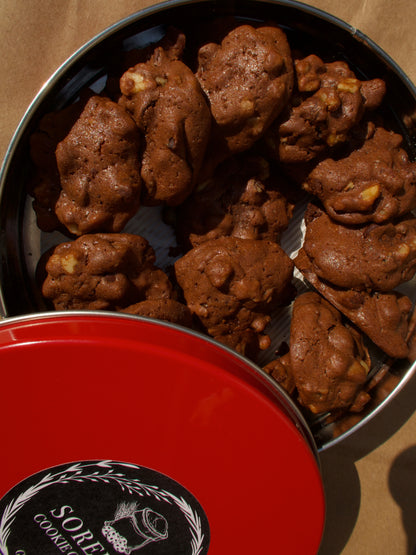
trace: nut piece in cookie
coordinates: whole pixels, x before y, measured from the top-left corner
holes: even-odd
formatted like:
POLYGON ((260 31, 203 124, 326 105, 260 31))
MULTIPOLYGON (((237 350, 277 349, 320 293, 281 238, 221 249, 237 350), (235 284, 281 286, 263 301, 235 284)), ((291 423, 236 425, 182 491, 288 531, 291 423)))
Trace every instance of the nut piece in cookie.
POLYGON ((293 296, 293 289, 291 282, 293 271, 293 263, 283 250, 275 243, 263 240, 240 239, 233 237, 223 237, 218 239, 207 241, 189 251, 175 263, 176 280, 182 289, 189 309, 199 320, 209 335, 241 352, 253 357, 259 349, 269 348, 270 340, 263 332, 270 320, 271 311, 290 301, 293 296))
POLYGON ((155 256, 153 249, 145 239, 139 236, 124 233, 118 234, 86 234, 73 241, 60 244, 54 250, 46 264, 47 276, 43 284, 42 291, 44 297, 52 301, 56 310, 81 309, 100 310, 120 310, 140 301, 166 299, 173 298, 173 288, 166 274, 160 269, 154 266, 155 256))
POLYGON ((294 261, 296 266, 310 284, 326 299, 342 313, 363 332, 382 350, 388 355, 394 358, 405 358, 408 354, 409 349, 407 344, 408 322, 412 306, 411 300, 406 296, 394 291, 388 292, 370 292, 339 288, 318 277, 312 264, 302 247, 294 261))
POLYGON ((143 180, 142 203, 148 205, 156 205, 164 203, 171 206, 179 205, 192 191, 204 156, 211 127, 211 114, 200 86, 193 72, 181 61, 174 58, 160 46, 154 52, 150 60, 136 65, 125 72, 120 79, 121 96, 119 102, 132 116, 144 136, 144 143, 141 174, 143 180))
POLYGON ((328 159, 321 161, 311 173, 303 185, 304 189, 318 197, 324 205, 327 212, 332 219, 347 224, 360 224, 370 222, 380 223, 406 214, 416 207, 416 163, 409 161, 407 153, 401 147, 402 137, 394 132, 390 132, 382 128, 377 128, 373 136, 364 142, 363 146, 346 157, 338 160, 328 159))
POLYGON ((139 208, 141 182, 138 155, 140 141, 139 132, 134 122, 127 112, 116 103, 104 97, 94 96, 89 100, 80 116, 65 139, 58 144, 56 151, 56 158, 61 180, 62 190, 55 208, 58 218, 73 235, 95 232, 119 232, 139 208))
POLYGON ((294 78, 291 52, 285 33, 277 27, 267 26, 255 28, 249 25, 241 25, 228 33, 220 44, 208 43, 201 47, 198 53, 198 67, 196 75, 208 98, 214 122, 203 175, 210 175, 215 167, 222 161, 231 155, 248 149, 262 136, 271 123, 280 113, 286 104, 292 91, 294 78))
POLYGON ((389 291, 412 278, 416 270, 416 218, 406 217, 396 221, 382 224, 368 224, 360 226, 346 226, 333 221, 326 213, 314 204, 309 204, 305 214, 306 229, 303 250, 308 257, 318 277, 338 287, 349 289, 381 291, 389 291))
POLYGON ((187 306, 174 299, 166 298, 159 299, 155 299, 145 300, 134 304, 120 311, 129 314, 137 315, 165 321, 191 328, 192 326, 192 315, 187 306))
POLYGON ((385 83, 380 78, 361 82, 343 61, 325 63, 317 56, 311 55, 304 59, 295 61, 295 66, 299 96, 297 96, 284 121, 276 121, 268 137, 268 143, 272 148, 275 157, 285 164, 308 162, 335 146, 346 142, 352 129, 360 122, 366 111, 375 109, 380 105, 385 93, 385 83))
POLYGON ((293 307, 290 335, 290 349, 289 353, 291 374, 295 383, 300 404, 308 409, 314 414, 337 410, 360 411, 369 399, 369 395, 362 390, 367 379, 371 364, 369 354, 363 343, 361 335, 354 329, 343 324, 340 312, 316 293, 308 292, 296 297, 293 307))
POLYGON ((277 241, 282 231, 286 229, 293 214, 294 202, 289 199, 289 186, 284 177, 263 158, 259 156, 245 156, 241 155, 232 157, 219 166, 211 179, 196 187, 195 191, 178 209, 176 215, 176 231, 179 242, 186 247, 196 246, 205 241, 225 236, 232 236, 244 239, 261 239, 277 241))

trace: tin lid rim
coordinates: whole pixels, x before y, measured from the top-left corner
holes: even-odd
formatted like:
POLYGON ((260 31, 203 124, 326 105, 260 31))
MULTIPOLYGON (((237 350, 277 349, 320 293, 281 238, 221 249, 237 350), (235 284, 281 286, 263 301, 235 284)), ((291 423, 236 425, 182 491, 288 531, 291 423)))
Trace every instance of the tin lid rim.
MULTIPOLYGON (((135 323, 141 322, 172 330, 194 338, 214 347, 240 362, 249 374, 253 378, 275 398, 279 407, 295 426, 312 453, 319 470, 321 470, 319 451, 312 433, 304 416, 285 390, 259 366, 249 359, 231 348, 202 333, 177 324, 149 317, 109 311, 87 310, 69 310, 67 311, 47 311, 3 318, 0 322, 0 330, 5 327, 10 328, 27 323, 40 323, 52 320, 58 321, 75 319, 88 320, 97 319, 102 321, 109 320, 126 320, 135 323)), ((51 337, 51 342, 55 338, 51 337)))

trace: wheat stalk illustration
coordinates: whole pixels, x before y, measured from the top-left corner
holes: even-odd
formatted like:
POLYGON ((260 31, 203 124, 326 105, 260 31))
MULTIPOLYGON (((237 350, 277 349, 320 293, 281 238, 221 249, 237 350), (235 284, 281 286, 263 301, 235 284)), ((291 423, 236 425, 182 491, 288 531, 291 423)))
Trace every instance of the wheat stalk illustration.
POLYGON ((192 555, 198 555, 201 553, 203 545, 204 535, 202 531, 201 521, 199 516, 186 501, 182 498, 178 498, 172 494, 170 495, 174 500, 177 505, 181 510, 189 524, 191 529, 192 540, 191 541, 192 551, 192 555))

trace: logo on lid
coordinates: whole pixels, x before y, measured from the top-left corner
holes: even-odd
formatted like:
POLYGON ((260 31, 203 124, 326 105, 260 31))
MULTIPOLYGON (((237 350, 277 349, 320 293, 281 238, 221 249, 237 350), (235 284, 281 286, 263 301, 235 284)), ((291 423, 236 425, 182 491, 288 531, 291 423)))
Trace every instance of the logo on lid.
POLYGON ((0 500, 0 554, 5 555, 57 554, 76 555, 100 554, 105 555, 130 554, 137 555, 168 554, 203 555, 208 552, 210 534, 208 521, 202 507, 193 495, 176 481, 163 474, 147 468, 126 463, 110 461, 82 461, 52 468, 34 475, 17 485, 0 500))

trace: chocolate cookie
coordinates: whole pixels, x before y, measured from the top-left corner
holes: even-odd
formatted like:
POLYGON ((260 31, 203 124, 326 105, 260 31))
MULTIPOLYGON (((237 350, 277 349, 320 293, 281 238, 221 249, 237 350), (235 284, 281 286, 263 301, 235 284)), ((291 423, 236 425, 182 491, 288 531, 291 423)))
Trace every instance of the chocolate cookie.
POLYGON ((395 222, 357 226, 346 226, 333 221, 326 213, 314 204, 310 204, 305 214, 306 229, 303 249, 318 277, 338 287, 350 289, 384 291, 389 291, 412 278, 416 270, 416 219, 412 217, 403 218, 395 222))
POLYGON ((290 360, 290 352, 278 358, 273 360, 268 363, 263 369, 266 373, 270 375, 290 396, 295 392, 296 386, 290 360))
POLYGON ((261 239, 278 241, 281 232, 286 229, 293 214, 294 202, 290 200, 289 187, 284 177, 261 156, 234 156, 220 165, 212 178, 202 183, 176 212, 176 230, 179 243, 188 248, 198 245, 205 241, 225 236, 232 236, 244 239, 261 239))
POLYGON ((370 397, 362 390, 367 379, 371 365, 370 357, 361 336, 356 330, 343 324, 340 312, 316 293, 308 292, 296 297, 293 307, 290 335, 290 367, 296 387, 300 404, 316 414, 341 409, 355 411, 361 410, 370 397))
POLYGON ((121 310, 121 312, 170 322, 179 325, 190 328, 192 327, 192 315, 187 306, 174 299, 166 298, 162 298, 160 299, 153 299, 141 301, 121 310))
POLYGON ((167 299, 173 298, 173 288, 166 274, 154 265, 155 257, 153 249, 145 239, 137 235, 125 234, 104 234, 84 235, 73 241, 60 244, 55 248, 46 265, 47 276, 43 284, 42 291, 45 298, 51 300, 57 310, 79 309, 102 310, 120 310, 141 301, 167 299))
POLYGON ((402 137, 394 132, 390 132, 382 128, 377 128, 373 137, 365 141, 362 147, 345 157, 338 160, 328 159, 321 161, 309 175, 303 186, 306 190, 319 198, 332 219, 347 224, 360 224, 370 222, 380 223, 406 214, 416 207, 416 163, 409 161, 407 153, 401 147, 402 137))
POLYGON ((214 122, 205 165, 204 174, 210 175, 217 164, 233 154, 247 150, 259 139, 285 106, 292 91, 294 78, 291 53, 285 33, 277 27, 267 26, 255 28, 249 25, 241 25, 228 33, 220 44, 208 43, 200 48, 198 54, 198 67, 196 75, 208 98, 214 122))
POLYGON ((201 322, 208 334, 220 341, 233 344, 236 349, 242 353, 246 353, 249 344, 251 356, 254 356, 253 341, 256 338, 256 348, 267 348, 270 344, 270 339, 262 334, 270 320, 270 314, 276 307, 287 303, 293 296, 291 281, 293 270, 293 262, 277 244, 269 241, 242 239, 231 237, 223 237, 218 239, 207 241, 189 251, 175 263, 176 280, 182 289, 189 309, 201 322))
MULTIPOLYGON (((296 266, 311 285, 325 298, 371 339, 380 349, 393 358, 405 358, 408 354, 407 336, 408 330, 408 320, 412 307, 412 303, 408 297, 397 292, 370 292, 339 288, 318 277, 312 264, 304 250, 300 249, 294 262, 296 266)), ((365 261, 360 261, 363 266, 365 261)))
POLYGON ((88 99, 93 94, 88 90, 82 93, 78 101, 60 110, 45 114, 40 121, 38 127, 30 137, 30 155, 34 168, 29 186, 29 193, 34 199, 32 205, 36 215, 38 227, 43 231, 48 232, 57 230, 65 232, 65 228, 59 220, 55 212, 55 206, 61 192, 61 186, 59 173, 56 160, 55 151, 58 143, 65 138, 81 113, 88 99))
POLYGON ((121 95, 120 88, 120 79, 124 73, 138 64, 143 64, 149 61, 152 57, 156 48, 161 47, 164 51, 167 57, 173 60, 181 59, 184 53, 186 44, 186 37, 180 30, 174 27, 168 27, 164 36, 156 43, 151 43, 144 47, 118 52, 117 55, 106 60, 108 69, 108 74, 105 89, 105 93, 113 100, 118 101, 121 95))
POLYGON ((286 117, 276 122, 268 135, 267 142, 274 152, 274 157, 284 163, 308 162, 335 146, 347 141, 351 130, 360 122, 366 111, 375 109, 380 105, 385 93, 385 83, 380 79, 365 81, 359 80, 344 61, 325 63, 316 55, 311 55, 303 59, 295 61, 297 84, 299 95, 295 96, 293 104, 286 117))
POLYGON ((141 183, 138 156, 140 141, 138 129, 129 114, 115 102, 103 97, 93 96, 88 102, 80 116, 65 139, 57 145, 56 156, 62 189, 55 208, 58 218, 72 234, 77 235, 99 231, 108 232, 119 232, 139 208, 141 183))
POLYGON ((409 322, 409 326, 408 335, 407 339, 409 348, 408 359, 413 364, 416 360, 416 311, 413 309, 409 322))
POLYGON ((174 207, 181 203, 193 190, 204 156, 211 126, 211 114, 200 86, 192 71, 181 61, 173 57, 161 47, 157 47, 149 62, 137 64, 124 73, 120 80, 121 97, 118 103, 127 109, 144 135, 144 144, 141 175, 143 180, 142 203, 148 205, 166 204, 174 207))

